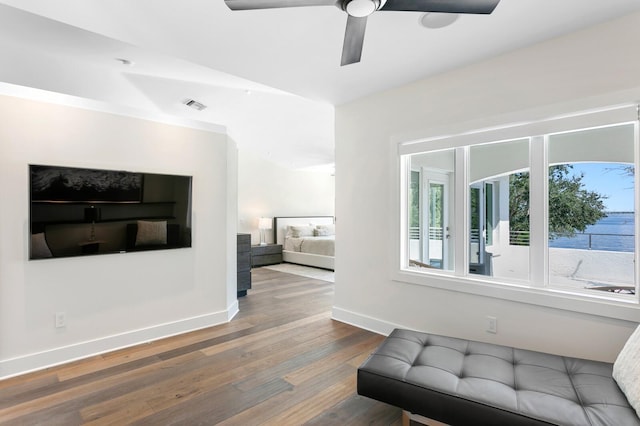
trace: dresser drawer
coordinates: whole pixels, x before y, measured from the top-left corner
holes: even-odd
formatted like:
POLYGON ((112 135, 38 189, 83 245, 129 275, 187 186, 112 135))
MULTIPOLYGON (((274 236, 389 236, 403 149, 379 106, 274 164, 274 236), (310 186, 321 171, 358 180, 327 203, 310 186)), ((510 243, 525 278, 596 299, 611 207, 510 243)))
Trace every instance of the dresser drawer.
POLYGON ((245 272, 238 272, 237 277, 237 291, 240 292, 247 291, 245 290, 251 289, 251 271, 247 271, 245 272))
POLYGON ((238 253, 243 252, 247 252, 251 250, 251 235, 249 234, 238 234, 237 237, 237 251, 238 253))
POLYGON ((237 253, 237 268, 238 272, 243 271, 249 271, 251 268, 251 252, 241 252, 237 253))
POLYGON ((251 289, 251 234, 237 234, 237 296, 239 297, 246 296, 247 290, 251 289))

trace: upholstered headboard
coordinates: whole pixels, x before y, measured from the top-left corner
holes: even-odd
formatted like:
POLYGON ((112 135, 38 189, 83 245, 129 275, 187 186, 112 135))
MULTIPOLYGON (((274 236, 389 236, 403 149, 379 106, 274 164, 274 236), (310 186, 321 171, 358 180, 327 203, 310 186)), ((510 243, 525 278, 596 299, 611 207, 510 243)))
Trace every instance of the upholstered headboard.
POLYGON ((297 226, 312 225, 323 225, 334 224, 335 220, 334 216, 300 216, 296 217, 274 217, 274 240, 276 244, 283 244, 286 233, 287 227, 297 225, 297 226))

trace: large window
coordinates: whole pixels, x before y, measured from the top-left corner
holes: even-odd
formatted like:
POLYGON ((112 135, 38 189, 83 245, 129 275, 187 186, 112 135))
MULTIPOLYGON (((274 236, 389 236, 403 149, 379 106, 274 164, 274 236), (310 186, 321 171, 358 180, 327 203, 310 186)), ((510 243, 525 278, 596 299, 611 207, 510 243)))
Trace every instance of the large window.
POLYGON ((516 221, 511 210, 515 203, 526 207, 523 219, 527 219, 529 199, 528 185, 519 186, 512 183, 518 179, 527 179, 529 167, 529 139, 523 139, 512 141, 477 145, 469 147, 469 214, 470 218, 469 239, 469 273, 483 276, 523 279, 529 279, 529 244, 511 245, 512 234, 520 238, 528 232, 528 223, 525 231, 521 221, 516 221))
POLYGON ((407 185, 406 208, 405 256, 401 269, 411 272, 455 277, 453 284, 466 277, 472 282, 498 284, 544 290, 560 294, 612 299, 637 302, 636 203, 636 178, 638 122, 631 121, 538 134, 533 131, 528 137, 492 141, 486 133, 479 136, 477 142, 469 135, 451 139, 449 149, 445 138, 438 140, 437 150, 428 151, 429 144, 412 144, 402 156, 407 185))
POLYGON ((634 124, 626 124, 616 126, 562 133, 548 136, 548 222, 549 284, 555 287, 573 290, 593 290, 627 294, 634 294, 636 289, 634 261, 635 257, 635 201, 634 124))

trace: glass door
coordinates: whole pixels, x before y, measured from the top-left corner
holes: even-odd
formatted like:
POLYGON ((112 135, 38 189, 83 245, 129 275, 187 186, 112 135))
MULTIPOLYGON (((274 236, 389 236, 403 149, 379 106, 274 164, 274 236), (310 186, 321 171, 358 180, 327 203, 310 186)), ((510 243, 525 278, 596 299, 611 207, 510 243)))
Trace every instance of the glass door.
POLYGON ((426 193, 424 199, 428 201, 428 208, 424 209, 425 213, 423 223, 428 225, 422 229, 422 246, 424 257, 430 266, 439 269, 449 269, 448 260, 448 241, 449 237, 447 196, 448 186, 448 176, 444 174, 432 172, 425 172, 426 180, 424 186, 426 193))
POLYGON ((484 264, 485 242, 484 236, 485 232, 484 225, 485 221, 484 190, 484 185, 481 183, 470 185, 470 224, 469 247, 469 261, 471 265, 479 265, 484 264))

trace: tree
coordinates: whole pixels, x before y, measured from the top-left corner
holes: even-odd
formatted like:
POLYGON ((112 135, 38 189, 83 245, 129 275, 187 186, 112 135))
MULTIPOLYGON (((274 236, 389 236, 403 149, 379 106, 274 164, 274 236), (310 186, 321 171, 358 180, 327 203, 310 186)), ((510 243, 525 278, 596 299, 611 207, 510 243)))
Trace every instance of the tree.
MULTIPOLYGON (((564 164, 549 167, 549 196, 548 200, 549 208, 548 217, 550 238, 565 237, 572 237, 578 232, 584 232, 587 226, 595 224, 599 220, 606 217, 604 201, 606 196, 597 192, 584 189, 583 174, 577 175, 572 174, 572 165, 564 164)), ((510 223, 511 231, 529 232, 529 174, 525 172, 510 175, 510 223)))
POLYGON ((529 232, 529 172, 523 172, 510 175, 509 190, 509 212, 510 230, 520 232, 529 232))
POLYGON ((420 173, 416 171, 411 171, 410 194, 410 216, 409 220, 410 222, 409 227, 420 227, 420 206, 419 204, 420 196, 419 192, 420 188, 419 180, 420 182, 420 173))
POLYGON ((618 167, 622 172, 625 175, 633 177, 635 174, 635 166, 633 165, 622 165, 618 167))

